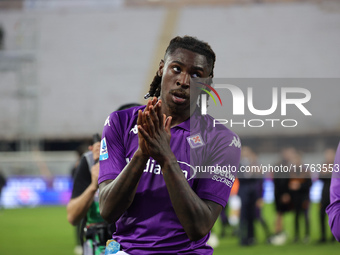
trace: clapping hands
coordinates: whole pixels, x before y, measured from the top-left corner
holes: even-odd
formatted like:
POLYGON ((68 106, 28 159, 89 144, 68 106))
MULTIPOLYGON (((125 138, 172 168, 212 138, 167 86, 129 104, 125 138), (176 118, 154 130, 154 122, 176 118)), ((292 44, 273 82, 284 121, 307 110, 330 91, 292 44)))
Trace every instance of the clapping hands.
POLYGON ((144 110, 145 111, 139 110, 138 115, 137 124, 138 128, 139 148, 143 155, 151 157, 161 164, 171 152, 170 145, 171 134, 170 129, 172 116, 165 117, 167 116, 161 112, 162 102, 155 97, 151 100, 149 100, 144 110))

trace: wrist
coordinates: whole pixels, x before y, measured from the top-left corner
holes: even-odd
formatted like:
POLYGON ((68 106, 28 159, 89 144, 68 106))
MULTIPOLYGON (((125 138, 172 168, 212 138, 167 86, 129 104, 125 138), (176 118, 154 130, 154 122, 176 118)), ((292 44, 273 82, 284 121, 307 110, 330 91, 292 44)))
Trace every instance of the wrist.
POLYGON ((98 183, 93 183, 93 182, 88 186, 91 192, 95 193, 99 187, 98 183))
POLYGON ((168 169, 166 168, 175 164, 177 164, 177 159, 173 153, 172 153, 170 154, 169 154, 165 156, 161 159, 158 161, 162 169, 168 169))
POLYGON ((146 161, 144 162, 146 163, 150 156, 144 153, 138 148, 134 155, 134 157, 138 160, 146 161))

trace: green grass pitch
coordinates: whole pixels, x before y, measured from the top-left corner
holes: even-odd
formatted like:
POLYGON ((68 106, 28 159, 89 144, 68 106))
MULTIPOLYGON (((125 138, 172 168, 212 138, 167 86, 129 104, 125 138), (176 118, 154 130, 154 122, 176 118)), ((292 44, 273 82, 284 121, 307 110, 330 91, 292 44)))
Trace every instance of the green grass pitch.
MULTIPOLYGON (((40 207, 36 208, 13 209, 0 210, 0 255, 17 255, 21 254, 30 255, 74 255, 73 251, 75 244, 75 235, 74 228, 66 220, 66 207, 40 207)), ((267 245, 262 228, 256 222, 256 235, 258 241, 256 245, 249 247, 243 247, 239 246, 237 237, 231 235, 231 229, 227 229, 227 234, 220 242, 214 253, 216 255, 245 255, 249 254, 264 255, 321 255, 319 254, 333 255, 340 254, 340 244, 336 242, 329 242, 325 244, 316 244, 319 237, 318 204, 312 204, 310 212, 311 222, 311 241, 307 244, 292 242, 293 232, 293 216, 291 212, 285 216, 284 221, 288 235, 288 240, 287 244, 280 246, 267 245)), ((272 230, 274 227, 274 208, 272 204, 266 204, 263 209, 263 215, 272 230)), ((220 221, 218 220, 213 229, 216 234, 220 234, 220 221)), ((303 220, 301 224, 303 227, 303 220)))

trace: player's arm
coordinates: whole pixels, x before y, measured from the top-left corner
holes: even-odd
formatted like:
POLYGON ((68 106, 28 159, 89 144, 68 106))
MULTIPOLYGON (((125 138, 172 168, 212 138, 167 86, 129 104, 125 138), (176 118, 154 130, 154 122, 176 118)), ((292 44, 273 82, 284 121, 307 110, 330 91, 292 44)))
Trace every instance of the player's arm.
POLYGON ((221 205, 209 200, 204 200, 199 197, 189 185, 182 171, 179 166, 175 157, 171 155, 163 162, 161 164, 163 175, 172 204, 177 216, 190 240, 196 241, 202 238, 209 233, 221 212, 222 208, 221 205))
POLYGON ((137 150, 132 159, 121 172, 114 180, 107 180, 99 184, 99 191, 100 189, 99 198, 100 214, 106 221, 111 222, 115 222, 129 207, 133 201, 139 181, 149 157, 137 150))
MULTIPOLYGON (((124 168, 114 180, 110 179, 103 182, 99 184, 99 200, 100 214, 106 221, 111 222, 115 222, 129 207, 133 201, 137 188, 140 179, 146 164, 150 156, 148 151, 145 145, 145 142, 142 136, 138 133, 139 145, 137 150, 131 160, 124 168)), ((140 111, 138 115, 137 125, 142 125, 142 112, 140 111)), ((156 97, 153 101, 149 101, 146 108, 151 105, 155 105, 157 101, 156 97)))
MULTIPOLYGON (((83 157, 78 167, 76 175, 74 181, 74 187, 72 193, 72 197, 67 206, 67 218, 69 222, 73 225, 77 225, 86 215, 94 199, 94 196, 98 188, 99 163, 97 163, 91 167, 91 174, 89 171, 89 167, 87 161, 85 157, 83 157), (87 180, 91 178, 91 183, 87 180)), ((90 147, 93 153, 94 160, 97 160, 99 157, 99 152, 100 144, 99 142, 90 147)))
POLYGON ((209 233, 222 209, 222 206, 214 202, 207 200, 202 200, 191 188, 177 162, 177 160, 170 147, 170 133, 171 117, 166 119, 160 113, 161 101, 156 108, 149 107, 149 110, 144 113, 147 126, 138 126, 139 130, 146 142, 151 155, 161 166, 164 178, 174 210, 186 233, 191 240, 199 240, 209 233))

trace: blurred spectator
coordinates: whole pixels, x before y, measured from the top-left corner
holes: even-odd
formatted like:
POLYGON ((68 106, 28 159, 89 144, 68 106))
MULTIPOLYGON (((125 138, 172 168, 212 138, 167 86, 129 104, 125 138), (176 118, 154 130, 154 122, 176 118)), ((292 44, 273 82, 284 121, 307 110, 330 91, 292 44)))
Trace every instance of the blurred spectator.
POLYGON ((226 228, 229 226, 230 226, 227 213, 228 209, 227 211, 228 204, 226 207, 222 208, 221 215, 220 213, 221 224, 222 222, 221 231, 221 237, 223 238, 225 236, 226 232, 226 228))
MULTIPOLYGON (((276 215, 275 226, 275 235, 271 238, 270 242, 275 245, 281 245, 285 243, 287 238, 285 231, 284 233, 283 218, 284 214, 292 209, 292 205, 288 187, 289 179, 289 173, 281 171, 274 174, 273 179, 274 187, 274 194, 276 215)), ((284 148, 281 152, 281 161, 276 166, 289 166, 292 158, 296 152, 295 148, 291 147, 287 147, 289 148, 284 148)))
POLYGON ((238 236, 239 221, 241 204, 240 199, 238 195, 239 186, 239 182, 238 178, 236 178, 231 190, 230 195, 228 202, 228 203, 225 208, 222 209, 220 217, 222 225, 221 228, 221 236, 222 238, 226 236, 226 232, 227 228, 231 227, 231 235, 234 236, 238 236))
POLYGON ((1 196, 3 187, 6 186, 6 179, 1 170, 0 168, 0 209, 2 209, 2 201, 1 196))
POLYGON ((90 145, 86 145, 85 143, 77 147, 76 152, 77 153, 77 157, 76 161, 70 171, 70 174, 73 180, 74 180, 75 174, 79 164, 82 156, 88 149, 88 146, 90 145))
MULTIPOLYGON (((327 171, 321 171, 319 177, 320 181, 324 182, 323 183, 320 205, 320 224, 321 236, 319 240, 319 243, 324 243, 327 241, 326 234, 326 225, 325 221, 326 217, 326 211, 325 211, 327 207, 330 203, 330 193, 329 195, 331 181, 332 169, 329 168, 329 166, 333 165, 334 160, 335 156, 335 150, 330 148, 325 151, 324 156, 324 163, 327 167, 327 171)), ((334 236, 333 239, 334 241, 334 236)))
POLYGON ((295 235, 294 240, 295 242, 299 241, 300 222, 299 219, 300 214, 303 213, 305 224, 305 234, 304 241, 305 243, 309 242, 310 232, 309 210, 310 200, 309 195, 312 182, 309 171, 308 169, 300 168, 300 166, 303 166, 300 153, 296 152, 291 159, 291 165, 296 166, 297 172, 290 172, 290 177, 288 185, 289 189, 289 193, 292 201, 295 214, 295 223, 294 221, 295 235), (298 171, 299 168, 302 171, 298 171))
POLYGON ((263 196, 264 191, 263 188, 263 178, 259 178, 258 181, 258 188, 257 190, 258 194, 258 198, 256 201, 255 215, 255 219, 258 220, 262 227, 264 231, 267 242, 270 242, 270 239, 271 233, 268 226, 267 222, 265 220, 262 215, 262 209, 264 205, 263 196))
MULTIPOLYGON (((73 225, 81 224, 81 231, 80 238, 83 248, 83 255, 104 254, 105 251, 106 241, 111 238, 114 225, 109 225, 104 221, 99 212, 98 185, 99 165, 100 143, 100 137, 95 135, 93 141, 93 145, 89 146, 89 151, 83 154, 78 165, 74 175, 74 184, 72 192, 72 196, 67 206, 67 220, 73 225)), ((126 109, 134 106, 138 106, 140 104, 127 104, 120 107, 118 110, 126 109)))
MULTIPOLYGON (((81 145, 76 149, 77 157, 76 161, 71 169, 70 174, 73 181, 74 181, 74 178, 82 156, 87 150, 88 149, 88 145, 86 145, 85 143, 81 145)), ((77 224, 75 227, 76 246, 74 250, 74 253, 79 255, 83 253, 81 239, 82 228, 82 224, 77 224)))
POLYGON ((90 249, 99 250, 95 252, 102 252, 105 248, 105 242, 110 237, 108 233, 104 238, 106 240, 98 240, 100 243, 95 243, 96 240, 92 240, 92 236, 88 238, 84 238, 85 233, 83 231, 84 228, 88 230, 87 232, 92 232, 95 237, 103 228, 107 229, 106 224, 101 225, 104 221, 99 214, 98 205, 98 185, 99 163, 98 163, 100 147, 100 142, 96 141, 92 146, 89 146, 89 151, 82 156, 79 164, 75 173, 73 190, 72 191, 72 196, 67 206, 67 217, 69 222, 74 226, 81 225, 80 229, 81 231, 80 237, 81 243, 85 242, 83 249, 84 255, 91 254, 93 252, 87 253, 90 249), (94 246, 87 246, 87 239, 91 239, 94 246))
MULTIPOLYGON (((242 246, 246 246, 255 244, 254 226, 254 222, 256 217, 256 203, 261 197, 259 190, 259 186, 261 182, 261 177, 258 173, 250 171, 240 171, 238 175, 239 181, 239 189, 238 194, 241 200, 240 227, 240 243, 242 246)), ((243 145, 241 153, 241 160, 240 165, 252 167, 253 166, 257 166, 257 158, 255 154, 252 149, 243 145)))

